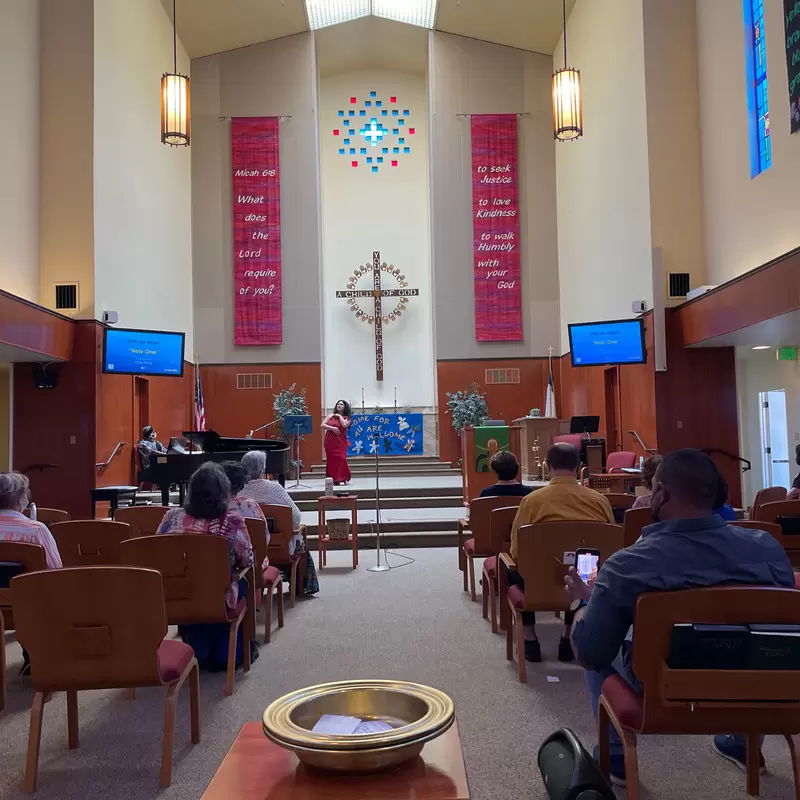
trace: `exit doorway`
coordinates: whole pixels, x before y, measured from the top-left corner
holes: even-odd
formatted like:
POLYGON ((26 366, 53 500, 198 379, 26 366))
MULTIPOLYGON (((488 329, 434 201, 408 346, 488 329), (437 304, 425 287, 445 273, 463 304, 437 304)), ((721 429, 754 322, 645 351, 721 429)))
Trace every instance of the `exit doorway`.
POLYGON ((764 487, 773 486, 785 486, 788 490, 791 486, 788 435, 788 427, 786 407, 786 395, 784 389, 775 389, 758 393, 761 412, 761 443, 764 487))

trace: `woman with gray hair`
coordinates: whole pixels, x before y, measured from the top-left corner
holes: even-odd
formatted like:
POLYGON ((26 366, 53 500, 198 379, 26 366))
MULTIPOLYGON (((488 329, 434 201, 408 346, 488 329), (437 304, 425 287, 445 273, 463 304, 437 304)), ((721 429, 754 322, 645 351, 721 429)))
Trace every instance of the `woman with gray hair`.
POLYGON ((30 496, 29 478, 21 473, 9 472, 0 474, 0 541, 12 541, 40 545, 44 549, 47 568, 52 569, 61 568, 62 564, 56 543, 49 529, 42 523, 28 518, 23 513, 29 504, 30 496))

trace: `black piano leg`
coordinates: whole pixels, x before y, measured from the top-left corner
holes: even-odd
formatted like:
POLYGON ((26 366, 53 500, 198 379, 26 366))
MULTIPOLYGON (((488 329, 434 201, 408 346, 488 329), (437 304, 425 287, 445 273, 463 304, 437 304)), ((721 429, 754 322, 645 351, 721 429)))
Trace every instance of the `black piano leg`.
POLYGON ((163 506, 169 506, 169 494, 170 484, 162 484, 160 488, 161 488, 161 502, 163 506))
POLYGON ((279 484, 283 487, 285 487, 285 474, 283 473, 278 473, 278 480, 279 484))
POLYGON ((182 508, 185 503, 185 499, 186 483, 182 482, 178 484, 179 494, 179 504, 182 508))

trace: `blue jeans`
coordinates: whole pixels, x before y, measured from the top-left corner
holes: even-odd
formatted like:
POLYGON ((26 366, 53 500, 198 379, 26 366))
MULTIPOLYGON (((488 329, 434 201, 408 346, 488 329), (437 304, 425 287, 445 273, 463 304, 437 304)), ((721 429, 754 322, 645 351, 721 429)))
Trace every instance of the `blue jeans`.
MULTIPOLYGON (((591 699, 593 714, 596 722, 598 713, 598 703, 603 683, 606 678, 616 674, 623 678, 637 693, 641 693, 641 685, 624 662, 619 653, 607 671, 601 672, 585 670, 585 678, 591 699)), ((610 745, 609 749, 611 757, 621 757, 623 752, 620 738, 614 726, 609 723, 609 739, 610 745)), ((735 744, 744 749, 746 745, 746 737, 739 735, 734 735, 735 744)), ((763 735, 760 740, 763 742, 763 735)))

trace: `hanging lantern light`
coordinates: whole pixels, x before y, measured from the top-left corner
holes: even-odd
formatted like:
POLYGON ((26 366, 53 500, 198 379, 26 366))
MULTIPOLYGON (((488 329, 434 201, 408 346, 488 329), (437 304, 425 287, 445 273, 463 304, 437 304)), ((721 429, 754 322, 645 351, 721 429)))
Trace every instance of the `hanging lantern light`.
POLYGON ((178 73, 177 66, 176 0, 173 0, 173 72, 162 74, 161 85, 161 142, 173 146, 190 146, 190 80, 188 76, 178 73))
POLYGON ((564 68, 557 70, 552 77, 553 104, 554 138, 560 141, 574 140, 583 134, 581 83, 579 70, 567 66, 567 29, 566 0, 563 0, 563 31, 564 53, 564 68))

